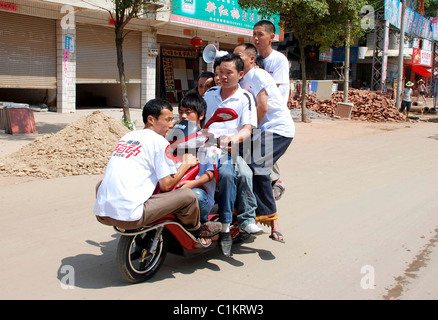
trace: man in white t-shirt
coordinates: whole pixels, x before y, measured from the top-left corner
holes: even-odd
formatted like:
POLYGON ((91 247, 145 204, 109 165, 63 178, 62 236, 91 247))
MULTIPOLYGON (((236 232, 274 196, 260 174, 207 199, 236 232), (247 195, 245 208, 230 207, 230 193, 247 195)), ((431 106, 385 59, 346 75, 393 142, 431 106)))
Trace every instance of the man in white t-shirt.
POLYGON ((142 115, 145 126, 143 130, 131 131, 121 138, 112 155, 105 170, 104 178, 98 188, 94 211, 98 221, 104 224, 128 230, 140 228, 168 215, 174 213, 184 227, 198 237, 208 237, 218 232, 217 228, 218 224, 206 225, 201 229, 198 203, 195 195, 191 189, 180 189, 170 192, 177 183, 189 169, 197 164, 196 157, 188 154, 184 155, 182 164, 177 170, 171 157, 167 152, 169 143, 164 137, 173 125, 173 108, 168 102, 160 99, 152 99, 144 106, 142 115), (158 183, 161 193, 153 195, 158 183))
MULTIPOLYGON (((288 60, 286 56, 272 48, 272 42, 275 36, 275 27, 273 23, 267 20, 261 20, 254 25, 253 32, 253 36, 254 44, 258 51, 259 56, 263 59, 264 68, 274 79, 281 93, 281 97, 288 103, 290 92, 290 83, 289 72, 290 68, 288 60)), ((274 164, 271 173, 271 178, 273 186, 273 192, 275 193, 276 201, 280 199, 285 189, 284 183, 281 179, 278 164, 274 164)))
POLYGON ((259 56, 263 59, 264 68, 274 79, 280 90, 282 98, 287 102, 288 102, 290 90, 290 83, 289 72, 290 68, 288 59, 285 55, 272 48, 272 41, 275 36, 275 26, 269 21, 265 20, 261 20, 254 25, 253 32, 253 36, 254 44, 258 51, 259 56))
POLYGON ((252 131, 257 125, 254 100, 248 92, 240 87, 239 82, 243 75, 243 62, 239 56, 234 54, 229 54, 220 58, 218 63, 217 74, 222 87, 213 87, 205 93, 204 98, 207 104, 206 121, 210 119, 218 108, 231 108, 238 114, 237 118, 230 121, 213 123, 209 128, 209 132, 213 133, 215 137, 221 137, 221 146, 225 149, 225 153, 219 160, 218 169, 219 173, 217 202, 220 221, 223 225, 219 243, 222 252, 227 256, 231 255, 231 249, 232 241, 230 233, 230 225, 232 221, 235 204, 237 204, 239 226, 249 233, 254 234, 260 234, 263 230, 255 224, 256 199, 253 193, 252 178, 252 173, 248 166, 239 155, 239 147, 250 139, 252 131), (253 209, 249 210, 240 210, 243 206, 253 209), (238 186, 243 184, 247 187, 238 186))
MULTIPOLYGON (((244 62, 244 76, 240 84, 242 88, 247 90, 253 95, 256 102, 257 110, 257 120, 258 124, 257 128, 260 132, 253 135, 253 145, 251 167, 254 171, 253 184, 258 206, 257 215, 271 215, 277 213, 275 201, 272 192, 270 173, 273 165, 285 152, 292 141, 295 134, 295 127, 286 102, 281 98, 281 94, 273 78, 263 69, 256 67, 257 48, 253 45, 248 43, 244 43, 238 45, 233 51, 240 56, 244 62)), ((272 239, 281 241, 283 237, 279 230, 278 221, 274 219, 271 223, 271 237, 272 239)))

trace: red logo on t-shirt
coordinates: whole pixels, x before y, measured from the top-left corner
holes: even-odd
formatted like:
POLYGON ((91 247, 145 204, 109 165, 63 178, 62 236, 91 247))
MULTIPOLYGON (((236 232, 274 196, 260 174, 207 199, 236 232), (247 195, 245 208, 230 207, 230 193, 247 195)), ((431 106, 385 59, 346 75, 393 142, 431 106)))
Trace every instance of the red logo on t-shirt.
POLYGON ((120 140, 114 151, 113 156, 122 157, 126 158, 127 159, 131 157, 132 156, 136 156, 142 151, 140 150, 142 146, 140 142, 131 140, 126 141, 120 140))

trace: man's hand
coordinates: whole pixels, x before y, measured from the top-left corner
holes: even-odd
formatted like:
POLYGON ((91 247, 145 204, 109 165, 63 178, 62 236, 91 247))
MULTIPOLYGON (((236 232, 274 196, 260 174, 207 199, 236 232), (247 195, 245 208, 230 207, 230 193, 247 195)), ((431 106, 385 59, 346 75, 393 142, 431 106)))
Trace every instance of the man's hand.
POLYGON ((159 180, 161 192, 167 192, 173 189, 173 188, 181 179, 186 172, 191 168, 199 164, 199 160, 194 156, 190 154, 184 154, 182 158, 182 162, 181 166, 177 169, 177 173, 166 177, 159 180))
POLYGON ((196 187, 196 182, 193 180, 185 180, 187 181, 182 181, 177 184, 177 188, 188 188, 192 189, 196 187))
POLYGON ((184 164, 189 166, 189 168, 191 168, 195 166, 200 163, 198 158, 195 156, 191 154, 187 153, 188 154, 184 154, 182 158, 182 164, 184 164))

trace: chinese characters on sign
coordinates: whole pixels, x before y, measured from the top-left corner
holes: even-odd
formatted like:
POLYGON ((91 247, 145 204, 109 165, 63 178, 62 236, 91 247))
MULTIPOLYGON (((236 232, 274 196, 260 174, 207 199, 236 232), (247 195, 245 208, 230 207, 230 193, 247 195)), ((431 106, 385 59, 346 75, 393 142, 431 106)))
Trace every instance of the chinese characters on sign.
POLYGON ((162 55, 166 56, 170 56, 182 58, 191 58, 195 59, 198 57, 198 53, 194 50, 179 50, 163 48, 162 51, 162 55))
POLYGON ((16 12, 17 10, 17 4, 10 3, 6 2, 0 2, 0 10, 12 11, 16 12))
POLYGON ((247 35, 252 35, 252 30, 255 23, 264 19, 269 20, 277 26, 275 38, 277 41, 279 37, 279 15, 266 18, 258 14, 257 10, 243 10, 238 4, 238 0, 178 0, 173 2, 173 12, 171 16, 171 21, 201 27, 218 30, 247 35))
POLYGON ((173 71, 172 59, 163 57, 162 59, 165 84, 166 90, 175 90, 175 86, 174 82, 173 71))
POLYGON ((432 63, 432 52, 427 50, 422 50, 418 48, 413 48, 413 56, 412 63, 416 65, 420 65, 430 67, 432 63))

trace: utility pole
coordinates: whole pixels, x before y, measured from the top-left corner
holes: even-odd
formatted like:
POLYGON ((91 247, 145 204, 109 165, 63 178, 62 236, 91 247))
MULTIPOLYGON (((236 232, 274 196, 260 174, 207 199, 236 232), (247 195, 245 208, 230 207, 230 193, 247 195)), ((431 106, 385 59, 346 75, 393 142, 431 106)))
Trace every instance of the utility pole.
POLYGON ((348 32, 346 41, 345 46, 345 57, 344 76, 344 96, 343 103, 348 103, 349 80, 350 62, 350 21, 348 21, 347 26, 347 32, 348 32))
POLYGON ((403 76, 403 62, 404 42, 405 28, 406 22, 406 18, 405 14, 406 8, 406 0, 401 0, 402 6, 401 15, 400 38, 399 50, 398 65, 397 89, 396 104, 397 109, 400 109, 401 105, 401 94, 403 90, 402 82, 403 76))

